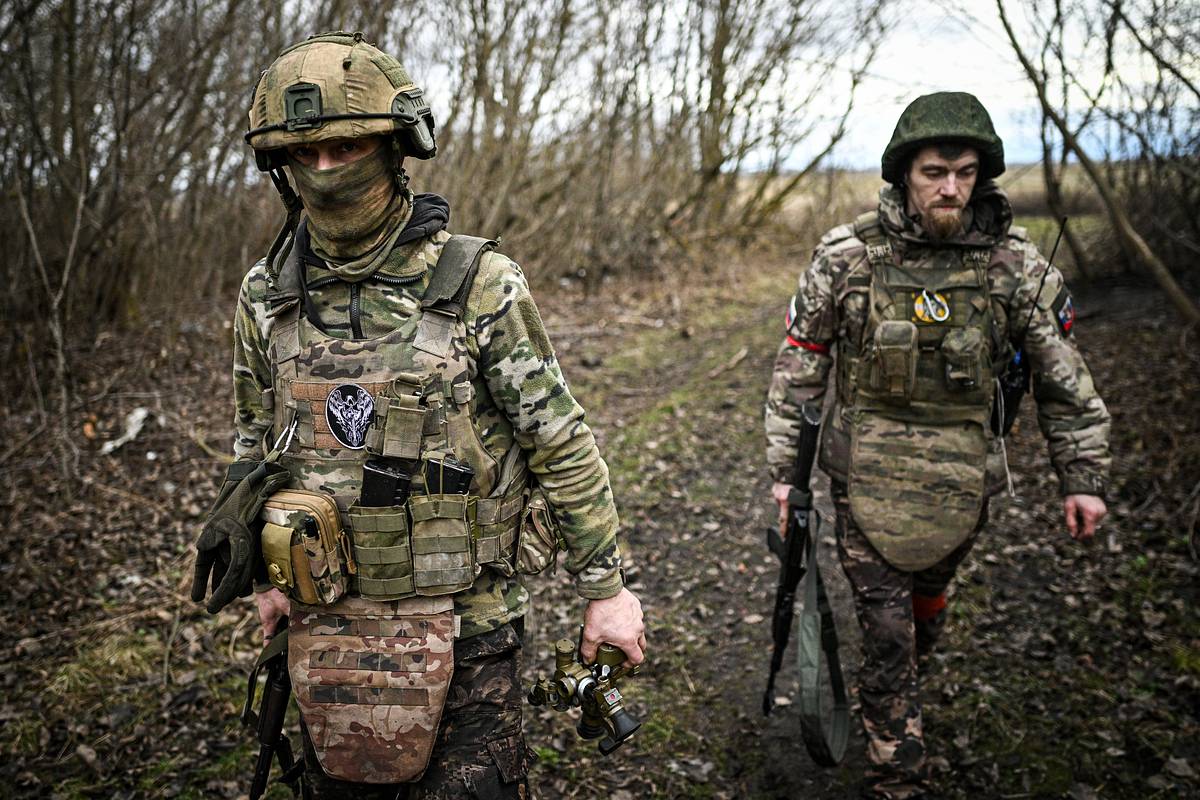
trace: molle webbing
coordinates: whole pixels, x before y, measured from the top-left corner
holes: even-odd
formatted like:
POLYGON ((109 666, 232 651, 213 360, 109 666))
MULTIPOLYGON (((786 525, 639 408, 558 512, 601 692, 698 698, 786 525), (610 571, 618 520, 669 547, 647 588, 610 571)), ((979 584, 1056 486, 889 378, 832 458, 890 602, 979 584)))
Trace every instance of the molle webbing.
POLYGON ((848 407, 886 412, 890 417, 919 423, 942 424, 975 419, 990 412, 992 374, 990 354, 993 328, 987 269, 991 254, 988 248, 910 246, 898 252, 889 240, 876 212, 859 216, 854 223, 855 234, 865 243, 870 270, 868 314, 861 342, 845 346, 838 382, 843 402, 848 407))
POLYGON ((473 415, 465 319, 466 303, 483 254, 495 244, 483 238, 452 236, 444 243, 418 310, 390 333, 377 338, 342 340, 318 329, 306 319, 298 286, 301 270, 293 252, 282 266, 275 292, 279 305, 270 337, 277 425, 290 414, 296 415, 299 449, 288 455, 295 479, 307 488, 334 493, 351 533, 352 549, 361 571, 351 579, 351 594, 377 601, 455 593, 471 586, 482 565, 510 575, 515 565, 517 535, 528 495, 528 475, 522 451, 515 443, 499 464, 483 447, 473 415), (369 455, 399 461, 414 476, 406 506, 361 507, 357 501, 363 463, 369 455), (327 414, 332 390, 349 383, 372 399, 369 425, 361 436, 362 449, 353 450, 336 436, 327 414), (487 495, 423 495, 422 458, 449 453, 475 467, 477 490, 487 495))

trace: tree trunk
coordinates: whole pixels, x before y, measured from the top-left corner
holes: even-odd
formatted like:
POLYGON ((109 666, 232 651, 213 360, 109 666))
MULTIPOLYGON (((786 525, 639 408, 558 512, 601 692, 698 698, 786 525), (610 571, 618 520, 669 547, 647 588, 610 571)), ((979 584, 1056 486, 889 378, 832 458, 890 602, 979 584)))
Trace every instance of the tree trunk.
POLYGON ((1082 147, 1071 131, 1066 121, 1050 104, 1046 94, 1045 82, 1039 78, 1035 68, 1021 48, 1004 10, 1003 0, 996 0, 1001 21, 1015 53, 1036 91, 1044 114, 1059 131, 1065 144, 1076 156, 1101 198, 1118 238, 1144 265, 1189 325, 1200 325, 1200 308, 1178 283, 1162 261, 1136 231, 1124 209, 1118 201, 1110 184, 1101 174, 1099 168, 1082 147))

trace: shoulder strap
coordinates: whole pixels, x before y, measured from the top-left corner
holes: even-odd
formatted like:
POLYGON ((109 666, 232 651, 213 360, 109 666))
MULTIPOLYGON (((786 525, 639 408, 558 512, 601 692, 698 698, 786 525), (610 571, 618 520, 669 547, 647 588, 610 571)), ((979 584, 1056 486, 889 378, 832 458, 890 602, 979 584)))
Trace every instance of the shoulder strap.
POLYGON ((856 236, 869 244, 886 241, 886 236, 879 218, 878 211, 872 210, 859 215, 853 223, 853 229, 856 236))
POLYGON ((817 764, 828 767, 837 766, 844 757, 850 731, 849 704, 839 656, 839 644, 834 616, 819 569, 817 550, 818 527, 809 532, 805 547, 806 571, 802 580, 802 608, 799 625, 798 659, 800 674, 800 710, 802 735, 809 754, 817 764), (832 705, 828 726, 824 722, 821 660, 826 661, 832 705))
POLYGON ((857 217, 853 225, 855 235, 865 243, 868 261, 875 267, 893 263, 893 248, 880 221, 878 211, 869 211, 857 217))
POLYGON ((267 265, 268 275, 270 279, 271 290, 266 299, 276 313, 294 301, 299 302, 302 297, 302 284, 299 241, 300 229, 295 229, 288 241, 267 265))
POLYGON ((444 245, 421 303, 422 309, 434 309, 451 313, 459 319, 463 317, 466 301, 479 266, 482 254, 496 246, 496 242, 485 238, 461 235, 453 235, 444 245))

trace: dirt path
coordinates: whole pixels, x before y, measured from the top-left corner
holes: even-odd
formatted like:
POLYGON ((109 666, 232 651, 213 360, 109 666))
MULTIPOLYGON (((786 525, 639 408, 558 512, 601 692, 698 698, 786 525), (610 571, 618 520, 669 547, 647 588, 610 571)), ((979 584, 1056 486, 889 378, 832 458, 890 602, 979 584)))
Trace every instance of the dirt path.
MULTIPOLYGON (((628 690, 647 720, 635 743, 607 764, 572 742, 562 719, 550 718, 533 727, 533 740, 570 745, 568 775, 582 768, 596 781, 633 796, 688 797, 844 796, 842 776, 857 772, 858 751, 840 772, 827 773, 812 766, 799 745, 797 721, 785 706, 766 720, 759 711, 770 649, 769 618, 778 563, 764 551, 763 530, 771 521, 770 484, 762 465, 761 407, 771 369, 787 285, 760 275, 730 289, 737 297, 695 297, 663 327, 617 330, 567 346, 562 355, 574 391, 592 414, 611 468, 633 567, 629 574, 647 609, 653 664, 628 690)), ((857 647, 857 630, 845 616, 851 608, 843 577, 826 564, 846 638, 857 647)), ((548 796, 595 796, 595 786, 573 788, 556 766, 543 771, 548 796)), ((558 635, 543 616, 538 622, 540 656, 530 660, 548 664, 548 643, 558 635)), ((569 601, 569 590, 561 583, 535 599, 544 607, 569 601)), ((795 689, 792 658, 779 686, 785 697, 795 689)))
MULTIPOLYGON (((1153 294, 1126 289, 1085 294, 1085 347, 1116 418, 1113 512, 1102 542, 1079 548, 1062 533, 1060 502, 1031 407, 1025 409, 1012 445, 1017 497, 993 500, 991 526, 960 576, 948 640, 929 666, 924 688, 931 753, 944 773, 940 789, 947 797, 1144 797, 1196 790, 1200 626, 1196 617, 1196 565, 1188 559, 1177 523, 1197 506, 1200 448, 1181 434, 1200 428, 1187 392, 1199 383, 1160 343, 1169 322, 1158 315, 1153 294), (1128 451, 1158 438, 1166 427, 1170 454, 1145 486, 1147 464, 1128 451), (1131 358, 1160 379, 1152 405, 1142 406, 1146 378, 1127 369, 1131 358)), ((836 771, 815 768, 800 744, 798 718, 784 706, 766 721, 758 710, 769 651, 769 615, 777 566, 763 548, 762 531, 772 517, 762 462, 761 408, 792 277, 783 267, 734 287, 731 294, 695 301, 662 329, 598 337, 567 348, 564 358, 576 392, 594 415, 610 464, 636 569, 631 572, 651 619, 652 668, 628 692, 647 721, 636 742, 607 763, 574 741, 560 718, 534 724, 532 738, 549 758, 538 769, 548 796, 594 796, 601 785, 620 797, 854 797, 864 760, 857 727, 846 762, 836 771)), ((822 562, 837 613, 847 671, 855 673, 861 641, 847 585, 836 562, 826 480, 817 483, 824 514, 822 562)), ((536 662, 548 663, 547 643, 570 625, 560 618, 553 633, 542 619, 536 662)), ((541 594, 544 606, 571 602, 562 584, 541 594)), ((781 684, 786 695, 796 691, 793 649, 781 684)))
MULTIPOLYGON (((257 649, 252 616, 241 607, 211 619, 182 598, 195 527, 221 466, 199 443, 222 447, 229 403, 222 313, 149 329, 142 343, 100 342, 79 354, 90 366, 80 418, 83 480, 68 498, 45 455, 27 449, 6 463, 0 504, 9 532, 0 547, 0 614, 10 636, 0 652, 0 797, 239 797, 252 763, 247 737, 234 720, 243 676, 257 649), (144 434, 111 457, 95 453, 139 406, 152 412, 144 434)), ((1200 791, 1200 623, 1197 619, 1197 570, 1184 541, 1200 515, 1200 362, 1154 305, 1113 298, 1084 299, 1081 327, 1090 363, 1114 414, 1116 467, 1105 540, 1081 549, 1060 532, 1058 501, 1032 413, 1026 408, 1011 450, 1019 498, 994 503, 991 527, 961 574, 946 644, 931 663, 925 686, 930 750, 949 771, 941 781, 945 797, 1176 797, 1200 791)), ((625 691, 644 727, 620 753, 605 760, 573 734, 574 719, 530 709, 529 742, 541 756, 534 773, 543 797, 839 798, 853 796, 863 762, 857 730, 846 763, 834 771, 815 768, 802 749, 794 708, 782 707, 767 721, 759 710, 770 646, 768 621, 777 567, 763 546, 762 531, 772 518, 762 457, 761 409, 793 268, 767 263, 734 282, 654 303, 542 301, 573 390, 589 411, 611 470, 631 562, 629 577, 646 606, 652 663, 625 691)), ((526 676, 550 670, 552 642, 576 629, 582 606, 563 574, 533 582, 537 610, 529 624, 526 676)), ((832 559, 832 528, 827 515, 822 553, 851 674, 858 663, 859 636, 844 580, 832 559)), ((39 423, 10 409, 1 420, 9 442, 39 423)), ((795 692, 794 660, 789 658, 779 691, 795 692)))

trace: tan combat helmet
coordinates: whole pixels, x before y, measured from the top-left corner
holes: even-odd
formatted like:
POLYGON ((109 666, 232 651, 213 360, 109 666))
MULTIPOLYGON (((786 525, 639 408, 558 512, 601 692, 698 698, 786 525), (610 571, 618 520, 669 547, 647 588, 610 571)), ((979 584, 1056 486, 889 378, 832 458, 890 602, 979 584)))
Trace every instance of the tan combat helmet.
POLYGON ((262 75, 254 92, 245 140, 255 151, 257 166, 264 171, 276 170, 285 165, 283 148, 293 144, 318 142, 336 138, 355 138, 392 133, 399 154, 427 160, 436 154, 435 121, 422 93, 398 61, 365 40, 362 33, 337 32, 319 34, 284 50, 262 75))

